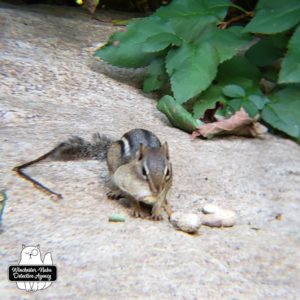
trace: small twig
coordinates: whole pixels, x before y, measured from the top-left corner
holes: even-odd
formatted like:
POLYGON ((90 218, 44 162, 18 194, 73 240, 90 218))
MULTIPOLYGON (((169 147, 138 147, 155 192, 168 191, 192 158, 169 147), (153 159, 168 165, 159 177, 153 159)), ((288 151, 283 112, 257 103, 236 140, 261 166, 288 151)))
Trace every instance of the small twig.
POLYGON ((232 24, 247 18, 255 16, 253 12, 246 12, 245 14, 234 17, 227 21, 221 22, 218 24, 218 27, 221 29, 225 29, 231 25, 232 24))
POLYGON ((108 24, 110 25, 123 27, 127 25, 128 21, 129 20, 109 20, 109 21, 98 18, 94 16, 92 16, 92 20, 93 19, 102 23, 108 24), (124 21, 124 25, 123 23, 124 21))

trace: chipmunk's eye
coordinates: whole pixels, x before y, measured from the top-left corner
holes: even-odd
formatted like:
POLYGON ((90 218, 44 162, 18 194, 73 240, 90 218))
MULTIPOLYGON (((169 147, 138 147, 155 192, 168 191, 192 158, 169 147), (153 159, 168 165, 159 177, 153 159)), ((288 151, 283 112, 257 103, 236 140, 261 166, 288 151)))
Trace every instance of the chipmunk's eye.
POLYGON ((147 172, 144 166, 143 166, 142 170, 142 174, 145 179, 147 178, 147 172))
POLYGON ((165 175, 167 180, 170 179, 170 173, 171 173, 169 168, 166 169, 166 174, 165 175))

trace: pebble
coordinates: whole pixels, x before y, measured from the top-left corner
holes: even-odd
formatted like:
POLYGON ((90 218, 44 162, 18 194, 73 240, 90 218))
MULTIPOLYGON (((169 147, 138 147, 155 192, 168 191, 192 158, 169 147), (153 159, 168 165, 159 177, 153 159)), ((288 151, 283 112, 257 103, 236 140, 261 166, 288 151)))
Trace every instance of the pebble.
POLYGON ((223 209, 221 209, 221 208, 213 204, 207 204, 203 206, 202 211, 205 214, 210 214, 215 213, 223 209))
POLYGON ((199 215, 192 213, 188 213, 176 212, 171 215, 171 217, 170 221, 175 228, 188 233, 196 233, 199 229, 201 225, 201 219, 199 215))
POLYGON ((113 214, 109 216, 109 222, 125 222, 125 216, 121 214, 113 214))
POLYGON ((208 226, 211 227, 231 227, 235 225, 237 217, 235 212, 231 210, 226 210, 214 205, 210 204, 203 206, 202 210, 205 214, 202 218, 202 225, 208 226))

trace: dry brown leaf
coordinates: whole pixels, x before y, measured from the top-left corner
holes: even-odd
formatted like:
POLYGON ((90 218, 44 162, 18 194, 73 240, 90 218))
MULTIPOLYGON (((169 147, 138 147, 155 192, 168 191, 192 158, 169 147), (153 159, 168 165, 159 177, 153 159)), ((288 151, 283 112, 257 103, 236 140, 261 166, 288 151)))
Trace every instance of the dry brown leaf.
POLYGON ((232 116, 230 118, 211 123, 200 125, 192 134, 192 138, 195 138, 199 136, 206 138, 211 138, 217 135, 235 135, 251 137, 255 137, 259 136, 263 134, 267 131, 266 127, 257 122, 257 119, 251 118, 243 108, 242 108, 232 116))
POLYGON ((91 14, 95 14, 94 13, 100 1, 98 0, 84 0, 84 5, 83 5, 91 14))

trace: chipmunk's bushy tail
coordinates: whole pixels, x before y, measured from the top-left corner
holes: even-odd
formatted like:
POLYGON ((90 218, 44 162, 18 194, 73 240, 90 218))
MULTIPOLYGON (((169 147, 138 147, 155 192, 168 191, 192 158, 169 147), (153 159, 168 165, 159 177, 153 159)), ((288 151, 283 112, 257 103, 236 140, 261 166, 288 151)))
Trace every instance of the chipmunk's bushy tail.
POLYGON ((85 140, 77 136, 72 137, 66 141, 60 144, 52 150, 52 153, 49 153, 49 158, 53 160, 61 160, 65 161, 69 160, 88 159, 105 160, 107 156, 107 152, 109 147, 114 141, 110 137, 103 135, 97 133, 93 135, 91 142, 85 140))
POLYGON ((12 169, 21 177, 30 182, 37 188, 48 194, 56 196, 58 199, 63 198, 61 194, 55 192, 25 173, 24 169, 32 165, 44 160, 61 160, 66 161, 70 160, 87 159, 95 159, 102 160, 106 159, 109 146, 113 143, 113 140, 106 135, 94 134, 91 142, 85 140, 79 137, 74 136, 65 142, 61 143, 54 148, 48 152, 37 158, 33 160, 17 166, 12 169))

